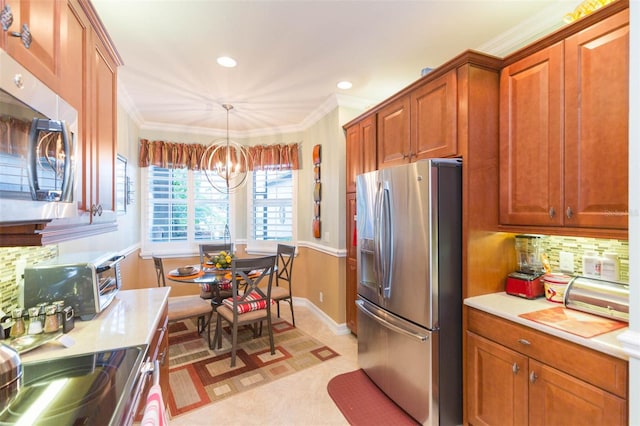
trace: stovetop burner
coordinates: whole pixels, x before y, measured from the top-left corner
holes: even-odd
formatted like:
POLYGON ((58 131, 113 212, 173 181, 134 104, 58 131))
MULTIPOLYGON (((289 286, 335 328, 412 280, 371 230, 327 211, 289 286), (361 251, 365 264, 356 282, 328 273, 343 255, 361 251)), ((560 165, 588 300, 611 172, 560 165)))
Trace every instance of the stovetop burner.
POLYGON ((137 381, 145 350, 137 346, 92 354, 76 356, 28 364, 24 364, 24 378, 23 385, 15 399, 0 415, 0 424, 57 425, 98 425, 119 424, 129 408, 127 404, 137 381))

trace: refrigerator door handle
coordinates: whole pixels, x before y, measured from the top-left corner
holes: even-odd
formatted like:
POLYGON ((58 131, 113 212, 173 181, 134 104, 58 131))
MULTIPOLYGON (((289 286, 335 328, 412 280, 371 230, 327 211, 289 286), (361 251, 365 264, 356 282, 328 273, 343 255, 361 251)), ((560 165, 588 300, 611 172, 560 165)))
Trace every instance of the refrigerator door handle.
POLYGON ((393 241, 389 193, 389 189, 383 187, 381 190, 381 200, 382 200, 380 213, 381 221, 381 226, 380 233, 382 242, 381 247, 381 260, 382 270, 381 285, 383 298, 390 298, 392 284, 391 280, 392 272, 392 268, 394 264, 393 241))
POLYGON ((394 324, 387 320, 382 318, 371 311, 365 306, 365 302, 361 300, 357 300, 356 303, 358 309, 366 315, 381 325, 395 332, 399 333, 416 340, 420 342, 426 342, 429 336, 424 334, 418 333, 413 332, 394 324))
POLYGON ((381 261, 382 255, 382 243, 383 239, 380 231, 381 229, 382 194, 382 188, 381 183, 378 183, 376 189, 374 211, 374 228, 373 232, 374 242, 374 271, 376 283, 376 289, 378 294, 381 295, 382 291, 382 287, 381 283, 382 277, 382 265, 381 261))

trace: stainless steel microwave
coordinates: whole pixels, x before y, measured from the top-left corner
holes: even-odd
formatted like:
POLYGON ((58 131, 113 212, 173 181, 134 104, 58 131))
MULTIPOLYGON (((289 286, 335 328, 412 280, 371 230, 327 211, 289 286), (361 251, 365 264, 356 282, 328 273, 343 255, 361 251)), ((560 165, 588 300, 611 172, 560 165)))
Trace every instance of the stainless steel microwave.
POLYGON ((0 223, 22 223, 72 217, 77 215, 77 200, 75 184, 76 139, 78 124, 78 112, 0 48, 0 223))

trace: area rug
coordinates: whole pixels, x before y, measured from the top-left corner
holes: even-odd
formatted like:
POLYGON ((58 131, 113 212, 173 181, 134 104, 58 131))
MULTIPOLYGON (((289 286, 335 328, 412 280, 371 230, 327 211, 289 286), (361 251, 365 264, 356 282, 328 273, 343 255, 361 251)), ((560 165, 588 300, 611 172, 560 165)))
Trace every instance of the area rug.
POLYGON ((355 426, 384 425, 391 426, 417 425, 417 422, 390 399, 373 383, 362 369, 338 375, 332 378, 327 385, 327 391, 350 425, 355 426))
POLYGON ((627 323, 597 316, 595 315, 561 307, 554 307, 518 315, 521 317, 586 338, 589 338, 622 328, 627 327, 627 323))
POLYGON ((253 338, 253 331, 248 327, 242 327, 238 334, 239 346, 236 355, 236 367, 230 368, 231 346, 229 328, 225 328, 223 335, 222 348, 218 350, 209 350, 205 332, 202 337, 198 334, 195 322, 191 320, 177 322, 169 325, 169 350, 170 362, 168 406, 172 416, 177 416, 203 406, 229 397, 316 365, 339 355, 330 348, 283 320, 275 319, 272 325, 276 352, 274 356, 270 354, 268 333, 264 329, 261 337, 253 338))

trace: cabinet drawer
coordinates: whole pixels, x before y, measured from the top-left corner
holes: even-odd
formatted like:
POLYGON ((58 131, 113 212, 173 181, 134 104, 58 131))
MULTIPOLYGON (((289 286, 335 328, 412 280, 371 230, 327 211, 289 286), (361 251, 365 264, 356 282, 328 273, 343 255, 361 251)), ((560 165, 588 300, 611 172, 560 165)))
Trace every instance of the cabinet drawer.
POLYGON ((574 376, 619 396, 627 399, 628 387, 628 362, 547 334, 469 307, 467 311, 468 330, 494 341, 507 347, 574 376))

